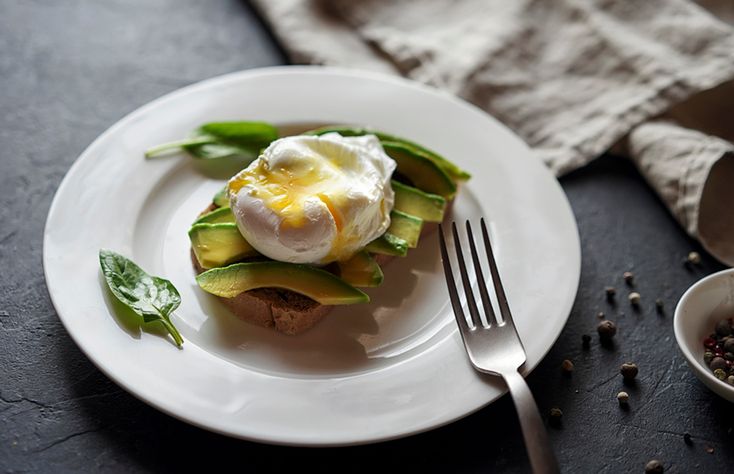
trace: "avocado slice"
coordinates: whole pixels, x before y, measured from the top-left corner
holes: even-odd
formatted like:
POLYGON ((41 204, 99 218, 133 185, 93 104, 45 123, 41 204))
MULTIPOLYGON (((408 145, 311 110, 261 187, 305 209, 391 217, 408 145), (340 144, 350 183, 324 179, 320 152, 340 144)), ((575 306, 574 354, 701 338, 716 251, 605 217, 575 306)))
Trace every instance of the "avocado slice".
POLYGON ((380 267, 368 252, 363 250, 355 254, 351 259, 342 262, 338 262, 340 276, 343 280, 352 285, 358 287, 376 287, 382 284, 384 277, 383 273, 380 267))
POLYGON ((423 153, 402 144, 394 142, 382 142, 385 152, 397 162, 397 171, 409 179, 417 188, 430 193, 438 194, 449 199, 455 195, 456 191, 456 185, 449 176, 423 153))
POLYGON ((215 295, 227 298, 232 298, 243 292, 258 288, 273 287, 287 289, 305 295, 324 305, 343 305, 369 302, 369 296, 349 284, 342 279, 324 270, 306 265, 273 261, 237 263, 223 268, 215 268, 202 273, 196 277, 197 282, 202 289, 215 295))
POLYGON ((376 135, 381 142, 390 142, 399 143, 412 148, 424 154, 428 157, 448 174, 452 179, 460 181, 465 181, 469 179, 471 175, 457 166, 457 165, 435 152, 416 143, 403 138, 375 130, 358 127, 354 127, 339 125, 334 126, 327 126, 306 132, 306 134, 321 135, 326 133, 335 132, 343 136, 361 136, 369 134, 376 135))
POLYGON ((224 266, 247 257, 258 255, 257 251, 244 239, 235 223, 198 223, 193 225, 189 231, 189 235, 195 255, 201 266, 206 269, 224 266))
POLYGON ((369 243, 364 249, 372 253, 403 257, 407 255, 408 249, 408 244, 405 240, 388 233, 386 233, 369 243))
POLYGON ((226 223, 235 222, 235 218, 234 215, 229 207, 220 207, 206 214, 200 216, 193 224, 208 223, 212 224, 217 223, 226 223))
POLYGON ((228 190, 228 186, 226 185, 214 195, 213 199, 213 203, 218 207, 222 207, 229 206, 228 190))
POLYGON ((393 180, 391 183, 395 196, 394 209, 419 218, 427 222, 442 222, 446 205, 446 200, 442 197, 434 194, 426 193, 418 189, 393 180))
POLYGON ((405 240, 409 248, 414 248, 417 246, 423 226, 423 220, 419 218, 398 210, 393 210, 391 213, 391 223, 387 231, 390 234, 405 240))

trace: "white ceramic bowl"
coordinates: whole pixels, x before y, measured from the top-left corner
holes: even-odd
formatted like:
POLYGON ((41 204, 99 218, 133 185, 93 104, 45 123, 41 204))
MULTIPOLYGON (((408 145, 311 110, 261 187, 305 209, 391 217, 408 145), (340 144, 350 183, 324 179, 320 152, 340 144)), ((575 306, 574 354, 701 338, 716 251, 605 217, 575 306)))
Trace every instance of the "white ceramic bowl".
POLYGON ((703 341, 714 329, 717 322, 721 319, 734 315, 734 269, 728 269, 711 275, 699 281, 687 290, 677 305, 674 316, 674 331, 677 342, 689 365, 698 378, 712 390, 719 395, 728 400, 734 402, 734 387, 717 379, 703 361, 704 350, 703 341))

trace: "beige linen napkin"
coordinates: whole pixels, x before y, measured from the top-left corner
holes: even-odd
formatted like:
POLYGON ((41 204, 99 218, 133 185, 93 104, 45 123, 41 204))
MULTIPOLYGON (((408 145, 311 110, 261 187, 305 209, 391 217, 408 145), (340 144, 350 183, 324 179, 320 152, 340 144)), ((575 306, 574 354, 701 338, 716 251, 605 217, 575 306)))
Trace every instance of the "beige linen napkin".
MULTIPOLYGON (((732 144, 683 127, 674 121, 688 116, 687 108, 665 117, 668 122, 653 121, 678 104, 734 78, 734 28, 713 16, 709 11, 688 0, 359 0, 254 0, 294 62, 354 67, 398 74, 447 90, 481 107, 513 129, 555 173, 562 174, 583 165, 618 143, 623 146, 684 228, 720 260, 734 266, 734 193, 722 183, 734 181, 732 144)), ((708 0, 705 6, 731 12, 731 0, 708 0)), ((728 115, 734 117, 734 103, 728 115)))

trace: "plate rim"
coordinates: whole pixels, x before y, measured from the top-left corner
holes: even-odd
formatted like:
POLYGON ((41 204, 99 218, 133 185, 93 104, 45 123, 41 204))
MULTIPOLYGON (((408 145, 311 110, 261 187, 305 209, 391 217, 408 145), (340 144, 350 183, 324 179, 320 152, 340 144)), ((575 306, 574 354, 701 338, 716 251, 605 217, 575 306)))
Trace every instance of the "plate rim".
MULTIPOLYGON (((127 383, 125 378, 115 374, 111 367, 106 367, 91 354, 89 348, 80 342, 79 335, 71 330, 66 319, 62 317, 57 299, 49 283, 49 223, 53 215, 59 211, 59 198, 71 181, 71 177, 84 159, 98 144, 140 116, 155 108, 173 97, 179 98, 214 85, 219 85, 253 76, 300 73, 358 77, 418 89, 440 97, 456 106, 471 109, 489 119, 499 128, 514 138, 531 154, 530 148, 509 128, 480 108, 446 91, 405 78, 372 71, 341 67, 308 65, 286 65, 242 70, 208 78, 169 92, 148 102, 126 114, 105 130, 82 151, 66 172, 55 192, 47 213, 43 231, 42 263, 46 288, 57 316, 68 334, 81 351, 94 366, 119 386, 139 400, 179 420, 206 430, 227 436, 262 443, 289 446, 310 446, 331 447, 361 445, 393 440, 429 431, 452 423, 476 412, 494 402, 499 396, 450 418, 429 424, 424 427, 407 431, 393 430, 394 434, 344 442, 324 442, 308 443, 287 440, 287 436, 280 438, 247 435, 233 432, 200 422, 192 417, 188 417, 152 399, 146 398, 127 383)), ((570 223, 573 227, 575 266, 568 270, 573 270, 572 293, 562 308, 563 323, 536 363, 532 365, 523 364, 521 372, 525 378, 545 358, 558 339, 569 318, 578 294, 581 274, 582 254, 578 225, 567 195, 549 169, 542 163, 538 163, 553 181, 563 205, 570 217, 570 223)), ((502 387, 501 394, 507 393, 507 389, 502 387)), ((448 337, 457 336, 455 330, 448 337)))

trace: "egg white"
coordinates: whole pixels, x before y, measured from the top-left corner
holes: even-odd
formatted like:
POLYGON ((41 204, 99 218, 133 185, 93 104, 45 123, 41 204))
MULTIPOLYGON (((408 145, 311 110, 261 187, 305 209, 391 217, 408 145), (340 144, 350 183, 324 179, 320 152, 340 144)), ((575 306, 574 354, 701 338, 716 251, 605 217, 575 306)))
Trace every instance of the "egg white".
POLYGON ((384 151, 378 139, 372 135, 357 137, 343 137, 335 132, 319 136, 296 136, 282 138, 274 142, 250 165, 231 179, 229 183, 230 204, 240 231, 245 238, 260 253, 275 260, 296 263, 322 264, 347 259, 387 230, 394 201, 390 180, 396 164, 384 151))

